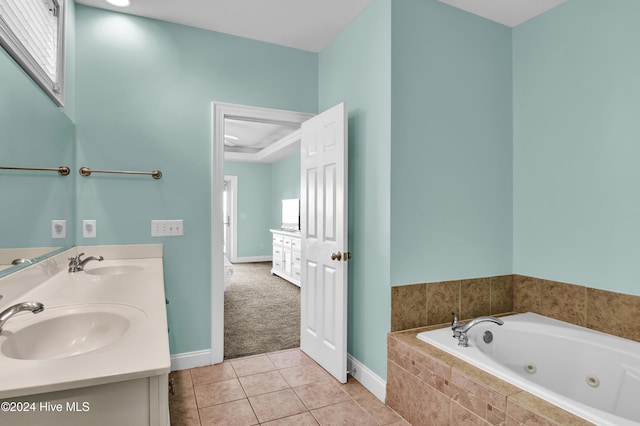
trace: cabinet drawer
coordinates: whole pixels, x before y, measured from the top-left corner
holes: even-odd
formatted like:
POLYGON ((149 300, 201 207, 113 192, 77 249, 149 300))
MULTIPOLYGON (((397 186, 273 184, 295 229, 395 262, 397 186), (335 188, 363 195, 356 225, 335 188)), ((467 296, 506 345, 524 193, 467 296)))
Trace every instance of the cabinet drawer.
POLYGON ((297 267, 300 268, 301 264, 301 254, 298 252, 292 252, 292 260, 291 262, 293 267, 297 267))
POLYGON ((301 240, 297 238, 292 238, 291 241, 291 246, 292 250, 297 251, 301 251, 301 240))
POLYGON ((277 260, 282 260, 283 256, 283 249, 280 247, 273 247, 273 257, 274 261, 277 260))
POLYGON ((282 235, 274 234, 272 237, 273 245, 278 245, 282 246, 284 237, 282 235))
POLYGON ((284 237, 283 240, 283 246, 286 248, 290 248, 292 244, 292 239, 289 237, 284 237))

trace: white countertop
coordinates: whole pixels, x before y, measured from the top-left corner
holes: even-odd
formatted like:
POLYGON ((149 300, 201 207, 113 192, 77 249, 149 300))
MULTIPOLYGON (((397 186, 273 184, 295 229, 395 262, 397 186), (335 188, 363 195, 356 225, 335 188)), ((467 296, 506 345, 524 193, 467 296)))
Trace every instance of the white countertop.
POLYGON ((7 321, 0 336, 0 348, 7 339, 6 335, 63 310, 77 308, 85 311, 93 309, 100 310, 121 309, 131 313, 130 325, 125 333, 111 344, 91 352, 64 358, 31 360, 9 358, 0 351, 0 399, 95 385, 166 374, 170 371, 170 362, 161 245, 143 246, 102 246, 74 248, 45 261, 51 264, 35 265, 0 279, 0 293, 5 296, 0 302, 0 311, 19 302, 34 301, 44 303, 44 312, 35 315, 30 312, 19 313, 7 321), (101 262, 89 262, 85 267, 85 271, 100 267, 131 265, 140 266, 142 270, 121 275, 95 276, 83 272, 69 273, 66 268, 67 258, 84 251, 87 256, 102 255, 106 259, 101 262), (39 268, 47 278, 39 284, 34 281, 35 272, 30 268, 39 268), (24 294, 15 289, 23 281, 19 276, 24 272, 24 294))

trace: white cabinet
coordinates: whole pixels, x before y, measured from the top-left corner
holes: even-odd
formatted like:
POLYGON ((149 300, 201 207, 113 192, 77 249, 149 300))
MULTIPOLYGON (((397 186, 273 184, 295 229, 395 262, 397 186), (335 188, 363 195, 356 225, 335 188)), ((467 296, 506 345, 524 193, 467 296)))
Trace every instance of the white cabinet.
POLYGON ((273 243, 273 248, 272 273, 281 277, 289 281, 300 287, 301 269, 301 239, 300 232, 295 232, 279 230, 271 230, 273 243))

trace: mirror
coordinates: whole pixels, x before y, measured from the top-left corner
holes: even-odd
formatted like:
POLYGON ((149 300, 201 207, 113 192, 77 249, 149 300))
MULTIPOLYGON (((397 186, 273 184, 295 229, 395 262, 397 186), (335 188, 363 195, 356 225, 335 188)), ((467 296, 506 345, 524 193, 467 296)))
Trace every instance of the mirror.
POLYGON ((55 171, 0 169, 0 197, 2 207, 0 211, 0 276, 5 276, 72 246, 75 242, 73 226, 75 215, 75 154, 75 126, 64 110, 58 108, 11 58, 4 49, 0 49, 0 80, 2 84, 2 95, 0 99, 0 127, 2 134, 0 141, 0 167, 53 168, 55 171), (65 220, 67 225, 64 233, 53 239, 53 220, 65 220), (64 177, 56 172, 59 166, 68 166, 73 171, 64 177), (22 263, 12 266, 12 260, 25 259, 22 263))

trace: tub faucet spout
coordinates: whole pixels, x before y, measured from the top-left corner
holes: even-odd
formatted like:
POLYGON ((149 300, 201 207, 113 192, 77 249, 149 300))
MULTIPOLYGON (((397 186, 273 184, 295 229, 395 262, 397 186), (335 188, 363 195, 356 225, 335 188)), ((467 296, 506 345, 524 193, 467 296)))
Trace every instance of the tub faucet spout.
POLYGON ((0 333, 4 325, 11 317, 20 312, 25 311, 30 311, 35 314, 42 312, 44 309, 44 305, 39 302, 24 302, 12 306, 6 309, 0 313, 0 333))
POLYGON ((468 347, 468 338, 467 333, 471 328, 480 323, 485 322, 491 322, 495 323, 499 325, 503 325, 504 323, 501 319, 491 316, 482 316, 475 318, 468 322, 464 324, 459 323, 457 316, 454 311, 452 312, 453 320, 451 328, 452 328, 454 338, 458 339, 458 346, 468 347))

